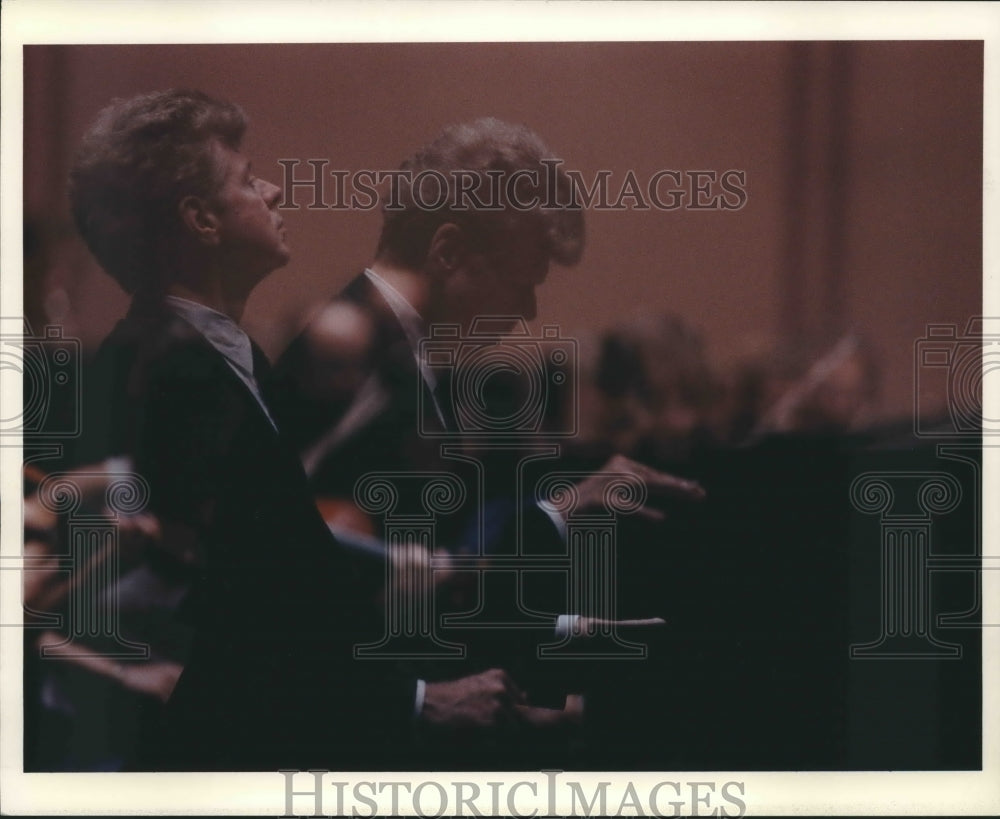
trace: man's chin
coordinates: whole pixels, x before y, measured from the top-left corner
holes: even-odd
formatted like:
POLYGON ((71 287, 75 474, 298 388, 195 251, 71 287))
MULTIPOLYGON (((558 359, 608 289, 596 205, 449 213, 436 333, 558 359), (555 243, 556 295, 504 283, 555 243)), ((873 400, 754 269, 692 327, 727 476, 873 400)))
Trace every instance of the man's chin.
POLYGON ((285 249, 276 254, 276 255, 272 265, 264 276, 265 277, 269 275, 273 272, 288 265, 291 260, 292 255, 289 249, 285 249))

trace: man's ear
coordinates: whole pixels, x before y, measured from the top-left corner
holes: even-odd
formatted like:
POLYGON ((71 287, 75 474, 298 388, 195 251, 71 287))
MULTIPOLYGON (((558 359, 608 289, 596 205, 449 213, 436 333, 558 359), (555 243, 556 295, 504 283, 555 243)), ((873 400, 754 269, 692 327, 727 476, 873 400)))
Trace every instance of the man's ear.
POLYGON ((427 263, 430 270, 446 274, 451 274, 463 264, 467 251, 466 235, 461 228, 453 223, 446 223, 439 226, 431 239, 427 255, 427 263))
POLYGON ((220 224, 216 215, 203 198, 192 195, 183 198, 178 206, 179 214, 183 225, 190 235, 198 241, 210 245, 217 245, 221 239, 219 231, 220 224))

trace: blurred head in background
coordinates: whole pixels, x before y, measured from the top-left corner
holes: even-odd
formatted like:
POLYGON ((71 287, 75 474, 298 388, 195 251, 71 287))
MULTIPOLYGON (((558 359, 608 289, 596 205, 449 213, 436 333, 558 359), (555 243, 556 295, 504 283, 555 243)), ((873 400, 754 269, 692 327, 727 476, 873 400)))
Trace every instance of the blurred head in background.
POLYGON ((458 323, 467 329, 477 316, 518 316, 530 321, 536 314, 535 288, 547 278, 550 262, 571 266, 581 258, 584 241, 583 209, 573 204, 569 179, 541 138, 530 129, 490 117, 448 128, 403 163, 400 174, 383 200, 383 225, 377 249, 376 272, 380 266, 421 272, 429 289, 418 308, 428 323, 441 322, 458 323))

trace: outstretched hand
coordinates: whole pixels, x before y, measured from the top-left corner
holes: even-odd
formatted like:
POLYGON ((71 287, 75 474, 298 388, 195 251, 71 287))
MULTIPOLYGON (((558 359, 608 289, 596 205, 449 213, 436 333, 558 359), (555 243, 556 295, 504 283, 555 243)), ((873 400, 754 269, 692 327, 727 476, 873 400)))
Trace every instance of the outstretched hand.
POLYGON ((577 695, 568 695, 564 708, 558 709, 528 705, 525 695, 505 671, 496 668, 482 673, 447 682, 427 683, 421 720, 426 726, 441 732, 475 732, 488 733, 498 731, 547 731, 566 730, 581 723, 583 712, 583 698, 577 695))
MULTIPOLYGON (((623 474, 633 476, 643 483, 647 491, 646 503, 635 513, 651 521, 662 521, 665 516, 663 511, 656 507, 656 503, 670 500, 691 501, 702 501, 706 495, 705 490, 697 482, 680 478, 653 468, 619 454, 611 457, 602 468, 577 484, 577 511, 583 513, 604 511, 607 492, 612 483, 623 474)), ((554 499, 553 503, 564 516, 569 512, 569 508, 560 508, 558 501, 554 499)))

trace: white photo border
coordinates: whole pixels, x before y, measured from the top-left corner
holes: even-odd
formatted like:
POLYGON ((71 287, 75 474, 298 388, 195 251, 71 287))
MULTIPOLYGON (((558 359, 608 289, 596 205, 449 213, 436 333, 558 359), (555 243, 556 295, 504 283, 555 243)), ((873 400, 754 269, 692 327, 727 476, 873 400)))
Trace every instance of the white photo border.
MULTIPOLYGON (((968 39, 985 41, 984 114, 984 315, 996 315, 1000 205, 1000 105, 1000 6, 974 3, 885 4, 837 3, 773 3, 355 2, 228 0, 117 2, 113 0, 10 0, 3 4, 2 81, 2 231, 0 308, 5 316, 19 311, 22 297, 22 45, 48 43, 185 43, 474 41, 484 39, 508 41, 751 40, 835 40, 968 39)), ((661 780, 744 781, 747 813, 861 815, 996 814, 1000 806, 1000 629, 983 629, 983 772, 826 772, 820 773, 702 772, 573 775, 579 781, 628 780, 647 788, 661 780)), ((7 814, 155 814, 280 815, 284 807, 284 782, 280 774, 21 774, 21 644, 11 629, 0 629, 2 718, 0 753, 0 812, 7 814)), ((2 554, 18 554, 19 533, 20 449, 15 446, 0 449, 2 554)), ((20 618, 19 572, 0 572, 0 623, 20 618)), ((1000 572, 983 572, 984 622, 1000 622, 1000 572)), ((1000 496, 996 457, 984 461, 984 498, 1000 496)), ((998 542, 997 506, 985 504, 985 548, 998 542)), ((339 779, 405 781, 426 775, 352 773, 339 779)), ((13 378, 0 392, 4 408, 21 406, 20 384, 13 378)), ((462 780, 479 781, 532 774, 461 774, 462 780)), ((994 389, 984 394, 984 415, 1000 403, 994 389)), ((388 810, 388 794, 381 795, 379 809, 388 810)))

